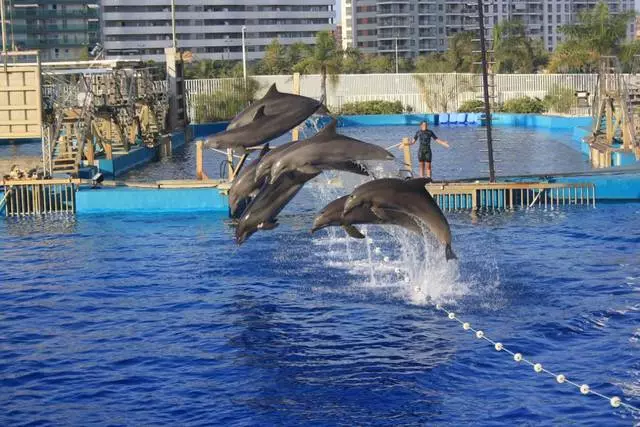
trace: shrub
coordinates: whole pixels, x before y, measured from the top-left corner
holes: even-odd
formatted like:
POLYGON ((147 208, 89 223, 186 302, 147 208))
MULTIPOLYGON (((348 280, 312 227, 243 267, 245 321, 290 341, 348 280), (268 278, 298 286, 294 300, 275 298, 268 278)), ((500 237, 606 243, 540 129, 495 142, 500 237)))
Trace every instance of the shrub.
POLYGON ((479 113, 484 112, 484 102, 481 100, 469 100, 462 103, 458 109, 458 112, 465 113, 479 113))
POLYGON ((526 97, 516 98, 512 99, 505 102, 500 110, 502 112, 508 113, 525 114, 531 114, 529 113, 539 114, 545 112, 546 110, 544 103, 538 98, 533 98, 525 96, 526 97))
POLYGON ((576 104, 576 98, 574 90, 564 87, 556 87, 552 88, 550 92, 544 99, 544 103, 548 111, 559 113, 569 113, 576 104))
POLYGON ((372 101, 367 101, 348 103, 343 104, 340 114, 345 115, 366 115, 389 114, 399 114, 403 113, 405 109, 400 101, 394 101, 396 102, 388 101, 374 100, 372 101))
POLYGON ((193 106, 194 117, 192 119, 192 123, 202 123, 231 120, 233 118, 255 99, 255 95, 260 86, 255 79, 248 79, 246 89, 243 81, 234 82, 230 88, 226 90, 221 90, 211 93, 196 94, 192 96, 190 102, 193 106))

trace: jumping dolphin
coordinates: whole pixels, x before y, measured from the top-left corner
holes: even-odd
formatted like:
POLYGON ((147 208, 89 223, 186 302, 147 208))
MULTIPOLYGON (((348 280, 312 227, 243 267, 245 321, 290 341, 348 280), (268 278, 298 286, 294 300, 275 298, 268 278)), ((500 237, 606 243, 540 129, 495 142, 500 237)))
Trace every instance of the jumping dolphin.
MULTIPOLYGON (((275 82, 260 100, 256 101, 242 111, 231 120, 226 130, 230 130, 248 125, 251 121, 260 107, 265 106, 265 114, 269 116, 278 116, 288 112, 291 109, 303 107, 310 110, 314 105, 319 104, 315 109, 308 114, 306 118, 315 112, 320 113, 326 111, 323 107, 321 103, 310 98, 292 94, 278 92, 275 82)), ((297 124, 290 127, 295 127, 297 124)))
POLYGON ((261 145, 284 134, 304 121, 322 105, 318 102, 310 98, 300 97, 285 100, 278 99, 270 103, 260 105, 256 108, 250 107, 250 113, 244 114, 239 123, 247 123, 243 126, 237 126, 231 129, 208 137, 205 141, 205 146, 212 148, 221 149, 231 148, 239 152, 244 152, 247 148, 261 145), (286 109, 281 107, 283 111, 278 114, 265 114, 266 107, 277 109, 273 106, 274 102, 277 106, 281 103, 286 103, 286 109))
POLYGON ((343 215, 345 203, 349 197, 348 195, 335 200, 327 205, 319 214, 315 219, 311 232, 313 233, 321 229, 332 226, 340 226, 352 237, 361 239, 365 237, 354 225, 361 224, 382 224, 397 225, 407 229, 417 234, 422 235, 422 229, 410 215, 398 211, 392 210, 379 209, 377 214, 382 214, 385 218, 380 218, 369 209, 363 206, 359 206, 355 208, 346 215, 343 215))
POLYGON ((395 210, 410 215, 425 224, 428 228, 445 247, 445 256, 447 260, 456 258, 451 246, 452 237, 448 221, 437 204, 424 186, 431 180, 427 178, 405 180, 390 178, 386 178, 368 182, 355 189, 345 202, 343 215, 347 216, 355 209, 359 207, 368 208, 380 218, 384 218, 386 210, 395 210))
POLYGON ((253 234, 259 230, 272 230, 278 226, 277 220, 277 216, 288 203, 300 190, 308 181, 316 177, 319 174, 305 174, 295 172, 282 175, 278 181, 273 184, 266 183, 244 212, 236 228, 236 242, 240 245, 253 234))
POLYGON ((269 144, 266 144, 261 151, 258 158, 242 169, 240 174, 233 180, 229 190, 228 198, 229 202, 230 214, 233 218, 238 214, 239 208, 242 202, 249 198, 251 194, 261 188, 265 180, 255 181, 255 171, 260 162, 269 151, 269 144))
POLYGON ((293 171, 309 174, 318 173, 324 170, 345 170, 351 173, 354 169, 353 164, 363 161, 372 160, 391 160, 395 157, 382 147, 357 140, 337 133, 337 122, 334 118, 329 124, 314 136, 297 145, 292 145, 279 155, 277 161, 272 164, 270 182, 275 182, 281 174, 293 171))

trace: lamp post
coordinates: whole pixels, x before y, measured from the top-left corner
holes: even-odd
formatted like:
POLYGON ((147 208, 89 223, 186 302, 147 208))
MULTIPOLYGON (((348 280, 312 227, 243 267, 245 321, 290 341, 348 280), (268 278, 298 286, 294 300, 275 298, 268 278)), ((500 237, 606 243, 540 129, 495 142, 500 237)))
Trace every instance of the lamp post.
POLYGON ((175 0, 171 0, 171 18, 172 32, 172 36, 173 48, 176 49, 177 47, 176 26, 176 11, 175 0))
POLYGON ((395 71, 397 75, 399 73, 398 56, 398 38, 396 35, 395 40, 395 71))
POLYGON ((246 86, 247 80, 247 63, 246 52, 245 35, 246 27, 244 24, 242 27, 242 51, 243 71, 243 75, 245 84, 246 86))

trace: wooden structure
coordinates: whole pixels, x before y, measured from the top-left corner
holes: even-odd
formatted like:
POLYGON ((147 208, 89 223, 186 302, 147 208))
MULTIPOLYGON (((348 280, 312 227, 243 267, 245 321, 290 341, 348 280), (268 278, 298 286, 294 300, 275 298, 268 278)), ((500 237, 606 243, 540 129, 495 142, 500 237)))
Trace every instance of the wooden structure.
POLYGON ((499 182, 495 183, 483 182, 466 183, 460 182, 456 183, 433 183, 426 186, 442 210, 473 210, 484 209, 495 210, 538 207, 551 208, 568 205, 595 205, 596 200, 595 185, 587 183, 568 184, 536 182, 499 182))
POLYGON ((597 168, 612 167, 612 152, 627 152, 635 154, 636 160, 640 160, 640 145, 638 141, 634 122, 635 116, 628 85, 620 70, 618 57, 602 57, 597 90, 594 103, 592 136, 588 141, 590 148, 590 157, 593 166, 597 168))
POLYGON ((6 64, 0 68, 0 139, 16 140, 21 139, 39 139, 41 136, 43 120, 42 110, 41 81, 41 66, 38 51, 22 51, 20 52, 2 52, 3 60, 8 56, 33 57, 33 62, 25 64, 6 64))

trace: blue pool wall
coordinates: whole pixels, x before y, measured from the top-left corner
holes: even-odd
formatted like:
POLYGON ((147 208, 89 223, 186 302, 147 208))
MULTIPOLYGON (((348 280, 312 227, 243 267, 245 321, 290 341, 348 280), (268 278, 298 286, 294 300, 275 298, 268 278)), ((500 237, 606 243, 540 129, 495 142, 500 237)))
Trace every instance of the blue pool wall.
MULTIPOLYGON (((102 159, 97 159, 97 169, 105 175, 105 177, 111 179, 123 174, 132 169, 158 159, 161 154, 162 145, 150 148, 144 146, 132 148, 126 155, 115 156, 112 160, 102 159)), ((164 142, 168 145, 168 152, 174 152, 183 147, 189 140, 193 139, 192 133, 193 129, 189 128, 185 130, 178 131, 168 135, 168 140, 164 142)))
POLYGON ((122 187, 124 188, 105 188, 96 189, 80 189, 76 195, 76 210, 78 214, 92 214, 126 212, 136 213, 159 212, 217 212, 228 213, 228 202, 227 197, 222 195, 218 189, 212 188, 164 189, 122 187))

